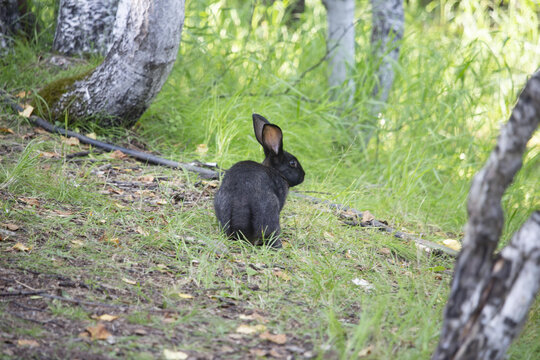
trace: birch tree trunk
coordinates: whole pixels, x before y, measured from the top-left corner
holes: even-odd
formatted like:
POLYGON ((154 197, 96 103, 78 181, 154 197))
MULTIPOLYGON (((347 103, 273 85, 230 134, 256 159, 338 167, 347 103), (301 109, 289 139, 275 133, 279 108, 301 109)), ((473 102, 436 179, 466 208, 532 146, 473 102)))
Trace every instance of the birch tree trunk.
POLYGON ((371 39, 372 55, 374 63, 379 65, 376 72, 377 82, 373 91, 372 96, 375 101, 373 106, 370 111, 370 120, 368 128, 364 137, 364 144, 367 144, 372 136, 373 130, 377 125, 377 121, 379 114, 383 110, 394 80, 394 74, 393 65, 398 61, 400 49, 399 43, 403 37, 404 29, 404 17, 403 0, 371 0, 372 8, 372 30, 371 39))
POLYGON ((0 0, 0 54, 4 54, 11 45, 11 38, 16 32, 20 30, 20 22, 19 24, 20 15, 18 1, 16 0, 0 0))
POLYGON ((342 92, 346 97, 347 103, 352 103, 355 91, 355 83, 351 76, 355 63, 355 35, 354 24, 355 0, 323 0, 323 3, 326 8, 327 12, 328 31, 327 38, 327 52, 329 60, 330 70, 329 83, 330 87, 342 87, 342 92))
POLYGON ((57 51, 66 55, 70 55, 88 53, 98 53, 104 55, 106 54, 113 42, 112 33, 115 22, 116 14, 119 0, 60 0, 60 5, 58 14, 57 23, 53 45, 53 50, 57 51))
POLYGON ((118 7, 117 16, 113 33, 114 43, 105 60, 95 71, 86 78, 73 84, 71 88, 61 96, 55 104, 50 104, 53 118, 62 118, 66 111, 71 118, 83 119, 92 118, 103 126, 119 125, 132 126, 147 108, 154 97, 160 91, 170 72, 178 52, 184 17, 184 0, 121 0, 118 7))
POLYGON ((468 207, 469 220, 466 226, 463 247, 456 263, 440 341, 432 359, 485 359, 495 360, 503 358, 510 344, 520 331, 540 286, 540 211, 536 211, 498 255, 494 256, 504 222, 501 201, 503 194, 522 164, 522 158, 526 145, 540 122, 540 70, 530 78, 522 92, 507 124, 502 128, 500 137, 485 166, 473 179, 469 194, 468 207))
POLYGON ((378 82, 373 92, 373 97, 383 103, 387 101, 388 95, 394 79, 393 64, 398 61, 400 49, 398 43, 403 38, 404 26, 404 19, 403 0, 371 0, 372 6, 372 28, 371 43, 373 55, 376 62, 380 64, 377 71, 377 76, 378 82))

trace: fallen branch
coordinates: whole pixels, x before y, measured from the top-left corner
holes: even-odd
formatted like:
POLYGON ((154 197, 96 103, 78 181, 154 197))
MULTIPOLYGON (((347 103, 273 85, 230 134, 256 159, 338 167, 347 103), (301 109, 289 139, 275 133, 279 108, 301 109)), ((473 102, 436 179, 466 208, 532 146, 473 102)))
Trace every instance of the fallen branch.
POLYGON ((45 293, 51 289, 43 289, 45 290, 27 291, 22 291, 6 292, 2 292, 0 293, 0 297, 4 297, 21 296, 26 296, 41 295, 45 293))
MULTIPOLYGON (((27 118, 34 124, 52 133, 60 134, 64 136, 77 138, 81 142, 108 151, 119 151, 138 160, 149 164, 160 165, 172 168, 176 168, 197 173, 203 178, 208 179, 217 179, 219 176, 219 172, 197 166, 192 163, 181 163, 165 159, 140 151, 128 149, 96 140, 75 132, 58 127, 53 125, 47 121, 37 116, 33 115, 27 118)), ((6 92, 0 90, 0 95, 2 95, 5 102, 11 106, 14 111, 22 112, 23 108, 12 100, 6 92)))
MULTIPOLYGON (((377 228, 389 234, 390 234, 399 239, 410 240, 414 241, 417 246, 418 247, 423 250, 426 248, 431 251, 441 252, 453 257, 457 256, 458 252, 445 246, 427 240, 421 239, 413 235, 398 231, 378 220, 375 219, 365 223, 361 223, 360 221, 355 221, 349 225, 377 228)), ((361 219, 364 213, 360 211, 342 204, 332 203, 332 202, 296 192, 291 192, 291 195, 305 199, 313 203, 319 203, 324 204, 333 209, 344 212, 349 212, 355 214, 357 218, 361 219)))

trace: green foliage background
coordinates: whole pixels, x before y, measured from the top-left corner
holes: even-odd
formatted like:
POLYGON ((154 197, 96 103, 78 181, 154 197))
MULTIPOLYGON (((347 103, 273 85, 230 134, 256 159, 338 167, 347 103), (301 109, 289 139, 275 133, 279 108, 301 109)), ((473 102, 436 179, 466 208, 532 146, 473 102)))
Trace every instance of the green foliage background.
MULTIPOLYGON (((368 1, 357 1, 357 64, 354 75, 357 86, 354 107, 340 112, 340 98, 332 102, 326 79, 327 71, 325 63, 301 76, 325 55, 326 12, 320 1, 307 1, 306 12, 291 26, 287 26, 286 1, 267 6, 260 2, 224 1, 188 2, 180 56, 167 84, 141 122, 143 131, 156 141, 156 146, 170 149, 184 158, 191 158, 198 143, 207 144, 210 150, 202 160, 215 161, 225 167, 245 158, 261 159, 262 153, 252 134, 250 114, 257 111, 283 127, 285 147, 300 159, 309 174, 300 189, 328 192, 328 197, 362 209, 369 209, 395 223, 412 223, 421 227, 436 225, 450 231, 459 231, 466 220, 466 197, 472 176, 483 164, 493 146, 501 124, 507 120, 516 98, 528 75, 537 69, 540 52, 538 14, 540 6, 532 1, 511 1, 497 7, 490 1, 435 1, 424 4, 415 0, 406 3, 406 22, 399 62, 395 64, 396 77, 387 107, 379 119, 376 134, 367 148, 363 147, 356 133, 349 131, 355 120, 365 125, 373 100, 370 95, 375 81, 374 68, 370 55, 370 6, 368 1)), ((524 168, 504 199, 508 219, 507 234, 514 231, 540 203, 539 134, 530 143, 524 168)))

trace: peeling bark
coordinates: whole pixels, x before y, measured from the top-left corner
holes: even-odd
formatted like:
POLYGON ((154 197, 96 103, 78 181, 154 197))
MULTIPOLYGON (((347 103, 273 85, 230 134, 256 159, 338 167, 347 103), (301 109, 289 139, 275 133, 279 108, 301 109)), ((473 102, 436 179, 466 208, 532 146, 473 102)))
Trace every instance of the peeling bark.
POLYGON ((394 80, 394 72, 393 65, 398 61, 400 49, 398 44, 403 37, 404 29, 404 17, 403 0, 371 0, 372 8, 372 30, 371 39, 372 55, 374 63, 379 65, 376 72, 377 82, 372 92, 372 96, 375 102, 370 111, 370 119, 368 129, 364 137, 364 145, 368 143, 373 133, 373 129, 376 125, 377 118, 384 107, 394 80))
POLYGON ((54 50, 66 55, 93 53, 106 54, 114 40, 112 34, 119 0, 61 0, 57 20, 57 24, 53 46, 54 50))
POLYGON ((380 62, 377 72, 378 83, 373 91, 373 97, 382 103, 386 102, 391 87, 394 79, 393 64, 398 61, 400 48, 397 43, 403 38, 404 28, 404 19, 403 0, 371 0, 372 6, 372 28, 371 43, 373 55, 376 62, 380 62))
POLYGON ((466 226, 463 247, 456 264, 450 295, 445 311, 445 318, 439 345, 432 359, 502 359, 509 345, 518 334, 526 319, 527 313, 540 287, 540 212, 536 211, 517 233, 499 255, 494 256, 504 221, 501 200, 503 194, 522 164, 522 157, 528 141, 539 125, 540 117, 540 70, 529 79, 521 94, 508 122, 502 129, 496 146, 483 169, 474 177, 469 194, 468 205, 469 220, 466 226))
POLYGON ((20 14, 19 9, 18 0, 0 0, 0 54, 4 53, 11 45, 11 38, 16 32, 20 30, 20 22, 19 24, 20 14))
POLYGON ((133 125, 147 108, 156 94, 160 91, 170 72, 177 56, 184 16, 184 0, 164 0, 160 1, 146 0, 120 0, 113 35, 115 41, 104 62, 87 78, 77 82, 54 104, 50 104, 53 118, 62 118, 66 110, 71 118, 83 119, 92 118, 104 126, 118 125, 129 126, 133 125))
POLYGON ((354 81, 351 77, 352 72, 351 70, 355 65, 355 35, 354 24, 355 0, 322 0, 327 12, 328 29, 327 40, 327 50, 329 61, 330 70, 329 83, 330 87, 340 87, 346 95, 348 103, 352 103, 356 87, 354 81))

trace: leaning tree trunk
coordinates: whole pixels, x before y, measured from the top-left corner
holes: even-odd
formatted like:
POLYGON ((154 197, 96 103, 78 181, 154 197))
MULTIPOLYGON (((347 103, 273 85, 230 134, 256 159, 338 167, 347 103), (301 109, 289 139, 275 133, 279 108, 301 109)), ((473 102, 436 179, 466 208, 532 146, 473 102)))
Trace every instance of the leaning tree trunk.
POLYGON ((17 33, 20 29, 20 16, 18 0, 0 0, 0 54, 4 53, 11 45, 12 40, 11 39, 13 35, 17 33))
POLYGON ((355 37, 354 24, 355 0, 323 0, 323 3, 326 8, 327 12, 328 31, 327 36, 327 56, 329 60, 330 69, 329 84, 332 87, 338 87, 342 86, 340 93, 344 94, 347 104, 352 103, 355 91, 355 83, 351 76, 355 63, 355 37))
POLYGON ((66 55, 70 55, 88 53, 98 53, 105 55, 109 49, 113 42, 112 33, 115 22, 116 14, 119 0, 60 0, 60 3, 53 46, 53 50, 57 51, 66 55))
POLYGON ((364 143, 367 144, 372 136, 374 127, 377 126, 376 122, 379 114, 383 109, 388 98, 389 92, 394 80, 394 74, 393 65, 398 61, 400 48, 399 47, 399 41, 403 38, 404 28, 404 19, 403 0, 371 0, 372 6, 372 29, 371 40, 372 56, 374 63, 378 65, 376 73, 377 82, 374 89, 372 95, 375 101, 373 106, 370 110, 370 118, 364 138, 364 143))
POLYGON ((504 222, 501 201, 504 192, 521 166, 523 153, 529 140, 540 122, 540 70, 530 78, 522 92, 507 124, 503 127, 497 144, 483 169, 474 177, 469 194, 468 205, 469 220, 466 227, 463 248, 456 263, 440 341, 432 359, 502 359, 510 344, 520 331, 540 286, 540 211, 534 212, 531 217, 513 237, 510 243, 498 255, 494 256, 504 222))
POLYGON ((184 0, 122 0, 119 4, 113 37, 115 41, 104 62, 91 74, 86 78, 73 84, 70 90, 64 93, 56 103, 51 105, 51 114, 53 118, 62 118, 66 111, 71 118, 85 119, 94 118, 103 126, 119 125, 132 126, 147 108, 154 97, 161 89, 171 70, 177 56, 184 16, 184 0))

